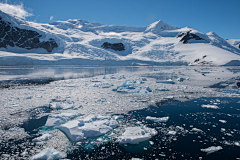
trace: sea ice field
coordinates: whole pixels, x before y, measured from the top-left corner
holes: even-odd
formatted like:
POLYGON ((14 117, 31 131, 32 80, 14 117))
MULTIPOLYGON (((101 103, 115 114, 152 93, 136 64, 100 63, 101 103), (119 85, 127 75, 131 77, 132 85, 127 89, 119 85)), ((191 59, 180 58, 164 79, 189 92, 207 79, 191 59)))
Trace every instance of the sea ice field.
POLYGON ((132 66, 128 67, 92 66, 23 66, 6 67, 1 66, 0 71, 0 159, 29 159, 33 160, 48 159, 151 159, 240 159, 240 72, 240 67, 173 66, 132 66))

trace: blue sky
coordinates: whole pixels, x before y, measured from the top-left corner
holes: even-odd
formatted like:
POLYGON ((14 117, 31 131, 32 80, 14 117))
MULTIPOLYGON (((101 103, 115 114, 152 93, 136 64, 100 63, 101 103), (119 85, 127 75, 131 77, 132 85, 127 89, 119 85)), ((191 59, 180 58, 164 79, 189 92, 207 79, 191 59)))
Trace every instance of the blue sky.
MULTIPOLYGON (((190 26, 204 33, 212 31, 216 33, 223 38, 236 39, 240 39, 240 34, 239 29, 240 23, 239 19, 240 15, 240 0, 6 0, 0 2, 20 7, 22 10, 26 11, 25 19, 29 21, 35 21, 39 23, 47 23, 60 20, 63 21, 70 19, 82 19, 91 22, 97 22, 109 25, 121 25, 141 27, 146 26, 158 20, 162 20, 167 23, 180 27, 190 26)), ((4 6, 3 7, 8 10, 12 9, 4 6)))

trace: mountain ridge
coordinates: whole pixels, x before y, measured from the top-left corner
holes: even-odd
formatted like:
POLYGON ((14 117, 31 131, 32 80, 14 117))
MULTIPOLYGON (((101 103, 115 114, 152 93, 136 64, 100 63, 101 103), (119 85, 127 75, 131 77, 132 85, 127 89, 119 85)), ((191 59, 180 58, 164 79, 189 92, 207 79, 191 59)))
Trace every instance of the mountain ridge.
POLYGON ((231 40, 224 40, 215 33, 211 32, 205 34, 198 31, 193 28, 188 27, 180 28, 166 23, 160 20, 153 23, 145 27, 134 27, 122 26, 106 25, 99 23, 93 23, 83 20, 70 19, 66 21, 58 21, 47 24, 28 22, 0 11, 0 16, 2 20, 16 30, 16 27, 23 30, 17 33, 8 40, 5 35, 1 37, 0 44, 4 42, 5 46, 0 45, 0 65, 28 65, 51 64, 57 65, 60 64, 67 64, 86 65, 87 61, 91 65, 97 64, 110 65, 126 65, 188 65, 240 65, 240 50, 237 46, 237 41, 231 40), (25 35, 25 45, 17 44, 25 35), (35 33, 36 37, 26 36, 27 32, 35 33), (15 58, 21 58, 17 63, 9 62, 15 58), (47 47, 43 45, 41 44, 48 44, 47 47))

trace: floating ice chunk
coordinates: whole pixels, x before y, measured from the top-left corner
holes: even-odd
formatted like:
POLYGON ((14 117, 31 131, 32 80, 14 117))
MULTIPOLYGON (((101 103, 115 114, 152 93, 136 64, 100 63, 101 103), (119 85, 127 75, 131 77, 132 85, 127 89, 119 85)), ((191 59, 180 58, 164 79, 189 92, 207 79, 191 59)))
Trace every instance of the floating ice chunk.
POLYGON ((175 84, 175 82, 173 80, 169 79, 167 80, 160 80, 155 82, 158 83, 164 83, 171 84, 175 84))
POLYGON ((183 78, 179 77, 177 80, 177 81, 182 82, 185 80, 190 80, 190 78, 183 78))
POLYGON ((164 87, 158 88, 155 90, 162 91, 168 91, 170 90, 165 87, 167 86, 162 86, 164 87))
POLYGON ((215 105, 201 105, 203 109, 204 108, 208 108, 215 109, 219 109, 219 107, 215 105))
POLYGON ((90 115, 83 119, 73 120, 69 122, 58 127, 61 131, 62 131, 73 141, 77 141, 81 140, 85 138, 97 136, 102 135, 110 131, 114 128, 118 126, 118 122, 112 118, 108 116, 104 116, 98 115, 99 116, 92 115, 90 115))
POLYGON ((227 123, 227 121, 225 120, 218 120, 222 123, 227 123))
POLYGON ((46 141, 52 138, 52 135, 50 134, 43 134, 42 136, 35 138, 31 141, 36 142, 46 141))
POLYGON ((124 134, 123 132, 122 136, 118 137, 117 141, 115 141, 123 144, 127 143, 134 144, 139 144, 137 143, 142 142, 147 140, 156 135, 157 135, 158 132, 154 129, 149 128, 144 126, 139 126, 135 127, 128 127, 126 128, 124 134))
POLYGON ((225 132, 227 130, 225 128, 221 128, 221 132, 225 132))
POLYGON ((125 117, 122 115, 115 115, 114 114, 113 119, 118 120, 119 119, 123 119, 125 117))
POLYGON ((147 115, 146 120, 150 120, 154 122, 167 122, 169 119, 168 115, 167 117, 162 117, 160 118, 148 116, 147 115))
POLYGON ((74 107, 74 102, 69 100, 62 102, 53 102, 49 104, 49 107, 52 109, 69 109, 74 107))
POLYGON ((129 80, 126 80, 124 84, 118 87, 117 86, 117 91, 119 92, 134 93, 148 93, 153 91, 147 86, 138 85, 138 86, 134 84, 129 83, 129 80))
POLYGON ((205 153, 210 154, 218 151, 224 149, 220 146, 212 146, 210 147, 209 147, 205 149, 199 149, 203 152, 207 152, 205 153))
POLYGON ((176 135, 177 132, 175 131, 168 131, 167 135, 176 135))
POLYGON ((184 128, 179 126, 176 126, 177 129, 184 130, 184 128))
POLYGON ((191 131, 194 132, 204 132, 200 129, 196 128, 192 128, 191 131))
POLYGON ((81 115, 82 114, 67 113, 61 113, 59 114, 49 115, 47 120, 45 126, 50 127, 60 124, 76 117, 81 115))
POLYGON ((25 132, 24 128, 16 127, 12 128, 10 128, 9 131, 21 132, 25 132))
POLYGON ((239 147, 240 147, 240 143, 238 142, 234 142, 234 145, 238 146, 239 147))
POLYGON ((64 152, 60 152, 52 148, 47 148, 43 150, 39 153, 31 157, 30 160, 40 160, 47 159, 45 160, 59 159, 67 157, 67 154, 64 152))
POLYGON ((113 84, 105 83, 97 83, 93 84, 89 85, 89 86, 103 88, 109 88, 113 86, 113 84))

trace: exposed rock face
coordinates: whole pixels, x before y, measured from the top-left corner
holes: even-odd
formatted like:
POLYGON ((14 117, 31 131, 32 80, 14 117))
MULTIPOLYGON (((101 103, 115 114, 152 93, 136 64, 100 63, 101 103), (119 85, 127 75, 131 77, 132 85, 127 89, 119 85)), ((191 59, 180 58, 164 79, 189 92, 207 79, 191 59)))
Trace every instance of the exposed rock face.
POLYGON ((182 41, 184 45, 185 44, 189 42, 187 41, 191 39, 200 40, 204 40, 204 39, 192 33, 190 33, 191 31, 191 30, 186 33, 180 32, 177 36, 177 38, 182 37, 180 41, 181 43, 182 41))
POLYGON ((39 38, 43 36, 38 33, 38 32, 30 30, 25 29, 21 29, 17 27, 12 27, 10 22, 4 22, 0 16, 0 47, 3 48, 7 48, 7 46, 15 47, 16 46, 30 50, 32 49, 43 48, 50 52, 55 48, 59 47, 58 46, 54 39, 50 38, 49 41, 46 41, 40 42, 39 38))
POLYGON ((102 47, 106 49, 112 49, 116 51, 121 51, 125 50, 124 44, 120 43, 113 43, 113 44, 106 42, 105 41, 101 47, 102 47))

